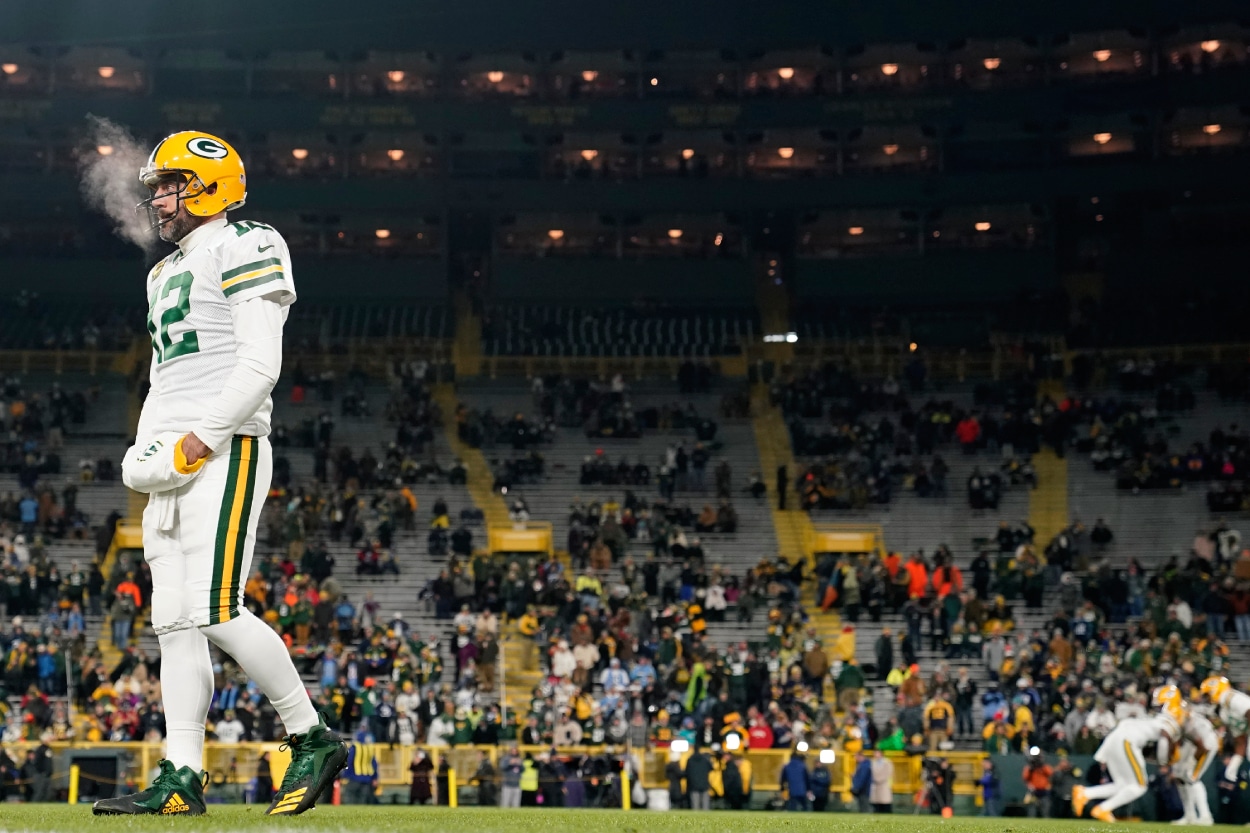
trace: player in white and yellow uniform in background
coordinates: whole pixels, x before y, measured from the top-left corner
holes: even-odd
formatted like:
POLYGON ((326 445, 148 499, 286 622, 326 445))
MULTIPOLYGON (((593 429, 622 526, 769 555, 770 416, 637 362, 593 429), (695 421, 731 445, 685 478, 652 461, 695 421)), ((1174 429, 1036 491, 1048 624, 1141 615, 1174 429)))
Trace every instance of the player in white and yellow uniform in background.
POLYGON ((1200 690, 1206 701, 1217 709, 1217 715, 1226 730, 1234 737, 1240 737, 1247 734, 1247 729, 1250 724, 1250 696, 1233 688, 1229 680, 1224 677, 1210 677, 1201 684, 1200 690))
POLYGON ((1229 748, 1233 753, 1229 761, 1224 766, 1224 777, 1232 781, 1236 781, 1244 761, 1243 755, 1236 750, 1242 749, 1250 722, 1250 696, 1234 688, 1226 677, 1212 676, 1203 681, 1200 687, 1203 700, 1214 709, 1214 717, 1218 719, 1225 743, 1229 744, 1229 748))
POLYGON ((1178 785, 1185 814, 1172 824, 1208 826, 1214 824, 1210 808, 1207 789, 1202 779, 1214 760, 1219 757, 1220 738, 1211 722, 1191 707, 1181 727, 1182 737, 1179 760, 1172 769, 1178 785))
POLYGON ((202 780, 205 721, 215 688, 208 643, 219 645, 257 683, 283 721, 293 757, 268 814, 298 814, 312 807, 320 794, 330 786, 347 759, 346 747, 318 716, 281 638, 242 604, 243 582, 250 572, 257 527, 272 477, 270 434, 271 392, 281 372, 283 326, 296 296, 288 247, 278 231, 258 222, 228 222, 226 212, 242 206, 246 198, 245 171, 237 152, 221 139, 198 131, 167 136, 153 151, 139 178, 153 195, 144 204, 161 238, 178 248, 153 268, 147 277, 148 325, 152 344, 151 387, 141 413, 136 442, 122 461, 123 481, 133 489, 151 495, 143 517, 144 556, 151 568, 153 584, 151 622, 162 650, 161 685, 167 732, 166 757, 152 786, 138 793, 96 802, 95 814, 201 814, 206 811, 202 780))
MULTIPOLYGON (((1156 744, 1158 763, 1165 765, 1169 763, 1172 750, 1181 738, 1180 725, 1184 715, 1179 704, 1174 710, 1161 712, 1148 718, 1134 718, 1123 720, 1107 735, 1094 755, 1095 760, 1103 765, 1112 782, 1091 787, 1077 786, 1073 788, 1072 807, 1074 816, 1079 819, 1089 801, 1104 799, 1090 810, 1091 817, 1109 823, 1115 822, 1114 811, 1136 800, 1147 792, 1148 782, 1145 757, 1142 750, 1151 744, 1156 744)), ((1160 705, 1160 694, 1156 691, 1155 704, 1160 705)), ((1179 691, 1175 702, 1180 703, 1179 691)))

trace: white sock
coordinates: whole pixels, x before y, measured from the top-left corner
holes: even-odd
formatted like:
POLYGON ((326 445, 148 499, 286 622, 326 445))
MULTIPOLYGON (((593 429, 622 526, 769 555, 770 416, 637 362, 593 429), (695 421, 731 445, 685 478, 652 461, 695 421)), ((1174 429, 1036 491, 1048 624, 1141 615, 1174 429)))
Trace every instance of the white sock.
POLYGON ((214 689, 213 673, 208 641, 196 628, 189 628, 158 635, 162 661, 160 677, 167 736, 166 758, 179 768, 188 767, 197 773, 203 770, 203 752, 206 720, 214 689))
POLYGON ((268 625, 245 609, 240 608, 238 617, 228 622, 201 628, 206 637, 230 655, 250 678, 257 683, 281 718, 288 734, 301 734, 318 725, 319 719, 283 641, 268 625))
POLYGON ((1190 785, 1189 789, 1193 812, 1195 818, 1203 820, 1207 820, 1212 818, 1209 802, 1208 793, 1204 782, 1200 780, 1190 785))

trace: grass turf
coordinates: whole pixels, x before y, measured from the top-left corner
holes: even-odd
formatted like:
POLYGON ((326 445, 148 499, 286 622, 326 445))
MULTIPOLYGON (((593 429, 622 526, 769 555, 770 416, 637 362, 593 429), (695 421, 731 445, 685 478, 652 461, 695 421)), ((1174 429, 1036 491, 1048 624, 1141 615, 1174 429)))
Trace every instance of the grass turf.
POLYGON ((19 833, 42 831, 177 831, 181 833, 232 833, 236 831, 304 830, 343 833, 388 833, 392 831, 419 831, 433 833, 687 833, 698 830, 713 833, 764 833, 769 830, 790 833, 827 833, 832 827, 840 833, 1018 833, 1089 833, 1093 831, 1161 831, 1169 826, 1157 824, 1106 824, 1088 820, 1072 821, 963 817, 945 820, 929 815, 870 816, 839 813, 814 814, 747 812, 713 812, 709 813, 596 810, 502 810, 493 808, 323 807, 298 817, 265 817, 261 806, 210 805, 207 817, 116 816, 94 817, 89 806, 0 804, 0 832, 19 833))

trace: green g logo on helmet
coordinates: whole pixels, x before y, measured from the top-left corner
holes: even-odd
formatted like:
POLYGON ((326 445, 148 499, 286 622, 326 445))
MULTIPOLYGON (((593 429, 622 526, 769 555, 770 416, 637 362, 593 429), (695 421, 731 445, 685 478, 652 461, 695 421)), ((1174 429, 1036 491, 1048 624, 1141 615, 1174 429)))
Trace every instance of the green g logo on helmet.
POLYGON ((190 140, 187 144, 187 149, 192 153, 203 158, 214 159, 221 159, 229 155, 229 149, 222 143, 214 138, 207 136, 200 136, 190 140))

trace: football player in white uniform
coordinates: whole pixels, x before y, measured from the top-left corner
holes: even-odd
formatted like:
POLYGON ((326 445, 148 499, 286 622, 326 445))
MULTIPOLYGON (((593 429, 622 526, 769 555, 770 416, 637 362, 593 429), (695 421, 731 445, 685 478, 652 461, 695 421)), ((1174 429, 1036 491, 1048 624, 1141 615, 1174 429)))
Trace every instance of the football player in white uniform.
POLYGON ((1173 769, 1179 787, 1185 814, 1172 824, 1209 826, 1215 824, 1210 809, 1206 787, 1202 779, 1212 762, 1219 756, 1220 744, 1219 736, 1211 722, 1203 715, 1190 708, 1181 727, 1182 737, 1179 760, 1173 769))
POLYGON ((1233 737, 1239 737, 1245 735, 1250 724, 1250 696, 1233 688, 1226 677, 1208 677, 1200 686, 1201 695, 1217 709, 1220 721, 1233 737))
POLYGON ((246 197, 245 170, 236 150, 218 137, 193 131, 172 134, 157 145, 139 176, 152 195, 143 203, 162 239, 178 247, 152 269, 147 278, 148 326, 152 341, 151 388, 142 410, 135 444, 122 462, 123 480, 132 488, 151 495, 143 517, 144 556, 151 568, 153 583, 151 621, 160 643, 162 696, 167 728, 167 755, 152 786, 136 794, 95 802, 95 814, 204 814, 202 777, 205 721, 214 690, 209 641, 226 651, 259 686, 283 720, 292 759, 268 814, 297 814, 309 809, 342 769, 348 755, 345 745, 319 718, 279 635, 242 605, 243 578, 249 574, 258 523, 273 472, 270 434, 271 392, 281 370, 282 329, 295 295, 289 251, 280 233, 261 223, 227 221, 226 212, 242 206, 246 197))
MULTIPOLYGON (((1171 751, 1181 736, 1180 724, 1184 716, 1177 706, 1174 711, 1167 710, 1147 718, 1132 718, 1121 721, 1104 739, 1094 756, 1095 760, 1102 764, 1111 779, 1111 783, 1090 787, 1074 786, 1072 796, 1072 806, 1074 817, 1081 817, 1088 801, 1104 799, 1090 810, 1091 817, 1109 823, 1115 823, 1114 810, 1132 802, 1147 792, 1148 782, 1143 748, 1152 743, 1156 744, 1159 764, 1169 764, 1171 751)), ((1159 691, 1155 693, 1155 704, 1160 705, 1159 691)))

